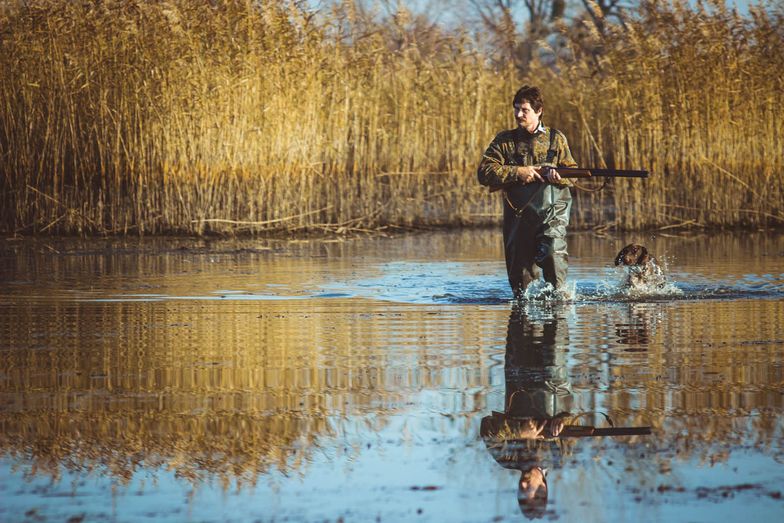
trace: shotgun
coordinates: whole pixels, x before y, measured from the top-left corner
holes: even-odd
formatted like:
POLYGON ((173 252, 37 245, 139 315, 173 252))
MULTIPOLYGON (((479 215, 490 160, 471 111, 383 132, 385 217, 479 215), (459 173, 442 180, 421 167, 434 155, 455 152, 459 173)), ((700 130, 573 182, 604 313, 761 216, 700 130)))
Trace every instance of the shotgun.
MULTIPOLYGON (((616 427, 612 426, 599 428, 588 425, 565 425, 556 438, 577 438, 590 437, 650 435, 652 431, 651 426, 627 427, 616 427)), ((498 433, 505 433, 506 437, 500 438, 507 442, 522 442, 525 438, 515 438, 515 432, 519 432, 522 423, 529 422, 531 418, 521 418, 507 417, 504 413, 493 411, 492 415, 482 418, 480 432, 483 437, 497 438, 498 433)), ((548 419, 549 423, 555 419, 548 419)))
POLYGON ((614 427, 598 428, 591 426, 583 426, 573 425, 571 426, 564 426, 558 437, 563 438, 597 437, 608 436, 620 436, 647 435, 651 434, 651 426, 631 427, 614 427))
MULTIPOLYGON (((648 178, 650 173, 646 170, 633 170, 611 169, 585 168, 569 167, 557 167, 556 169, 562 178, 587 178, 594 177, 617 178, 648 178)), ((513 182, 499 187, 490 188, 491 193, 504 189, 512 185, 517 182, 513 182)), ((539 167, 535 170, 541 175, 545 174, 548 169, 553 167, 539 167)))

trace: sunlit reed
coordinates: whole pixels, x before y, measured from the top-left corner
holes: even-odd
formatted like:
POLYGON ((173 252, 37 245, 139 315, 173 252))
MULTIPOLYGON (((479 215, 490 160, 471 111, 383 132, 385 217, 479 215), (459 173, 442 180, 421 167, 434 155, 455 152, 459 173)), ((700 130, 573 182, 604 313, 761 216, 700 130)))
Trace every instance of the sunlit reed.
POLYGON ((609 164, 621 167, 646 167, 654 177, 642 183, 625 180, 615 184, 610 206, 601 206, 602 199, 593 197, 593 205, 582 205, 593 212, 594 225, 615 225, 624 228, 690 226, 734 226, 781 225, 784 220, 784 121, 781 117, 784 100, 784 11, 769 12, 753 8, 747 18, 725 8, 723 2, 708 2, 709 6, 690 7, 687 2, 676 1, 672 3, 642 2, 638 17, 627 22, 625 30, 617 27, 603 36, 594 33, 581 39, 572 33, 557 76, 544 67, 536 72, 558 87, 560 125, 567 129, 583 165, 609 164), (587 50, 602 48, 602 54, 593 57, 587 50))
MULTIPOLYGON (((524 79, 512 70, 495 70, 469 36, 434 31, 418 41, 403 16, 374 28, 357 23, 350 2, 314 17, 296 6, 236 1, 217 5, 174 0, 155 4, 126 2, 78 3, 41 1, 0 14, 0 227, 7 233, 95 233, 118 234, 360 230, 427 225, 474 224, 497 220, 501 201, 476 185, 475 166, 496 131, 513 125, 508 98, 524 79)), ((780 13, 754 12, 747 20, 723 9, 696 9, 677 2, 674 6, 644 6, 625 31, 569 36, 551 58, 557 66, 533 64, 533 76, 547 88, 548 122, 566 131, 580 164, 650 169, 654 176, 646 182, 620 181, 597 195, 579 194, 574 226, 652 227, 779 224, 784 220, 782 178, 784 63, 780 13)))

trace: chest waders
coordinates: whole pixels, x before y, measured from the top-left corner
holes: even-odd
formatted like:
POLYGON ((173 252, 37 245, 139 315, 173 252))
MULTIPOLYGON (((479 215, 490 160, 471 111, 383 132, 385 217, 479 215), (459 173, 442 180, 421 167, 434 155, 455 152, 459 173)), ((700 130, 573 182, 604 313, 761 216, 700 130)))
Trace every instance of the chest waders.
MULTIPOLYGON (((509 282, 516 295, 521 294, 533 280, 538 279, 541 271, 545 280, 556 289, 563 287, 567 273, 567 256, 566 231, 569 221, 572 200, 569 187, 539 182, 534 182, 524 185, 515 185, 506 190, 504 205, 503 231, 505 258, 509 282)), ((545 163, 553 164, 556 159, 555 140, 557 130, 550 128, 550 143, 545 163)), ((523 158, 520 165, 532 165, 536 159, 531 142, 529 159, 534 161, 526 162, 523 158)), ((519 150, 517 142, 514 147, 519 150)))

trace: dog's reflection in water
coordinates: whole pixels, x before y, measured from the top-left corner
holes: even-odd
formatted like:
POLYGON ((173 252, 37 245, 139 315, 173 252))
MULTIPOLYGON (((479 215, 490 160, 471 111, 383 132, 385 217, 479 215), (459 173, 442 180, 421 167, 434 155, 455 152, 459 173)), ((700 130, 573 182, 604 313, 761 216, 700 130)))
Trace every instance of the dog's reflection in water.
POLYGON ((647 248, 641 245, 635 244, 629 244, 619 251, 615 259, 615 266, 623 266, 627 268, 627 274, 625 285, 629 288, 637 290, 655 289, 663 287, 666 282, 663 272, 656 260, 649 252, 647 248))

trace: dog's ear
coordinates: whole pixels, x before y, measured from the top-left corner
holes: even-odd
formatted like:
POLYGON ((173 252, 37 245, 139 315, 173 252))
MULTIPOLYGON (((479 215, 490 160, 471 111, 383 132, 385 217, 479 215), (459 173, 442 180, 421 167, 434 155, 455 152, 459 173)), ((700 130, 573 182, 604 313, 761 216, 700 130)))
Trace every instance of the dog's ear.
POLYGON ((632 246, 628 245, 619 251, 615 259, 615 266, 621 265, 622 264, 626 265, 625 258, 629 251, 632 246))
POLYGON ((615 265, 631 265, 632 261, 636 259, 636 253, 638 246, 634 244, 627 244, 624 248, 620 250, 615 259, 615 265))
POLYGON ((639 255, 636 261, 636 265, 643 265, 647 264, 650 260, 650 256, 647 249, 643 246, 639 246, 639 255))

